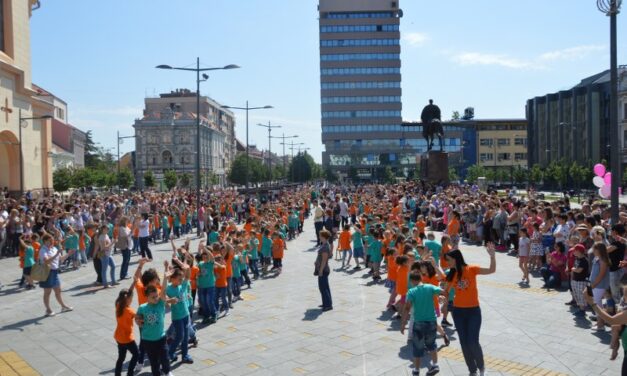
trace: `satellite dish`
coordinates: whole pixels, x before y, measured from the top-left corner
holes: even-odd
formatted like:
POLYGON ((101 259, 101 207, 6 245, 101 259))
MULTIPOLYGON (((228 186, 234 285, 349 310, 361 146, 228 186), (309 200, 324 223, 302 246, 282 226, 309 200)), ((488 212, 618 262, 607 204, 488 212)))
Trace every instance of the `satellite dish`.
POLYGON ((399 9, 397 13, 398 17, 401 18, 402 18, 404 14, 402 10, 403 9, 399 9))

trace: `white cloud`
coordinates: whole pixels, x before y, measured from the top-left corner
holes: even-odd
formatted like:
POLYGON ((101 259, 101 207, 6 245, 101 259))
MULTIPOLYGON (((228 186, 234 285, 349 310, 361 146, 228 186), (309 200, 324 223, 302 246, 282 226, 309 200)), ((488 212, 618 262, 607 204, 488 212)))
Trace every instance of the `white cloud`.
POLYGON ((463 53, 453 56, 453 61, 454 61, 461 65, 493 65, 516 69, 529 69, 534 68, 534 64, 531 62, 509 57, 505 55, 487 54, 472 52, 468 53, 463 53))
POLYGON ((425 44, 429 39, 428 35, 424 33, 416 32, 410 32, 408 33, 404 33, 402 39, 406 42, 411 46, 421 46, 425 44))
POLYGON ((558 61, 571 61, 583 59, 591 54, 605 50, 607 48, 602 45, 582 45, 563 49, 546 52, 529 59, 524 59, 502 54, 495 54, 475 52, 465 52, 453 55, 450 59, 456 63, 463 66, 473 65, 496 66, 512 69, 526 70, 543 69, 547 69, 547 64, 558 61))
POLYGON ((539 59, 543 61, 570 60, 576 60, 584 58, 587 56, 596 52, 604 51, 606 47, 602 45, 584 45, 553 51, 544 53, 539 56, 539 59))

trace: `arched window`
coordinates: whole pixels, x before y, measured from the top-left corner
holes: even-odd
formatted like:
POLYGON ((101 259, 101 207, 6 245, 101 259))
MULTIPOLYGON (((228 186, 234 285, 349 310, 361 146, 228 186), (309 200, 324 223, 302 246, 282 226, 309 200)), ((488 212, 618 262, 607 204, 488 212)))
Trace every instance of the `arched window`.
POLYGON ((167 150, 162 152, 162 160, 163 164, 172 164, 173 162, 173 157, 171 152, 167 150))

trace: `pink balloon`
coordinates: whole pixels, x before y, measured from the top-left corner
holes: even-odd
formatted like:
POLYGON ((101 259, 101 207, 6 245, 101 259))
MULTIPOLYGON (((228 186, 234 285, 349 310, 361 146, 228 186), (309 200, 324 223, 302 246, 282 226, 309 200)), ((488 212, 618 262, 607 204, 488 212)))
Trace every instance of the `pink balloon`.
POLYGON ((606 185, 601 188, 600 187, 601 195, 603 198, 607 198, 610 197, 611 193, 611 187, 610 185, 606 185))
POLYGON ((604 177, 603 180, 604 178, 605 185, 610 185, 611 183, 612 176, 611 172, 607 172, 604 177))
POLYGON ((596 176, 598 176, 602 177, 605 175, 606 169, 604 165, 599 163, 600 164, 596 164, 593 168, 593 170, 596 176))

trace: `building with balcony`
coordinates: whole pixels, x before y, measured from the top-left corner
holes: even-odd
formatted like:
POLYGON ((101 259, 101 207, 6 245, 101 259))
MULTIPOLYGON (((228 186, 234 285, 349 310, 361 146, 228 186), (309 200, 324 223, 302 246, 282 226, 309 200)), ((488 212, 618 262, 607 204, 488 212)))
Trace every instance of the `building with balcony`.
MULTIPOLYGON (((610 161, 612 156, 620 154, 624 165, 627 159, 620 153, 612 153, 610 149, 609 117, 610 109, 610 72, 608 70, 586 78, 570 89, 529 99, 526 106, 526 115, 528 126, 529 167, 535 164, 545 167, 552 161, 566 160, 570 162, 575 161, 585 165, 597 163, 603 160, 610 161)), ((619 122, 623 128, 622 147, 623 151, 626 144, 626 127, 627 77, 627 65, 619 66, 619 77, 621 81, 619 92, 619 122)))
POLYGON ((528 161, 527 140, 527 123, 526 119, 482 119, 473 121, 476 133, 476 160, 478 165, 488 168, 511 167, 515 167, 519 166, 527 168, 528 161))
MULTIPOLYGON (((210 184, 212 173, 217 177, 220 185, 226 184, 226 176, 236 153, 236 142, 234 130, 235 123, 233 114, 211 98, 204 96, 200 96, 200 135, 196 131, 197 118, 196 109, 196 94, 186 89, 180 89, 170 93, 162 94, 157 98, 146 98, 144 116, 134 122, 136 147, 135 163, 136 171, 136 179, 141 189, 143 184, 143 175, 148 171, 152 171, 157 180, 162 180, 164 171, 173 170, 180 174, 187 173, 194 175, 196 166, 196 139, 200 136, 200 159, 201 185, 204 187, 210 184)), ((194 179, 191 185, 195 185, 194 179)))

